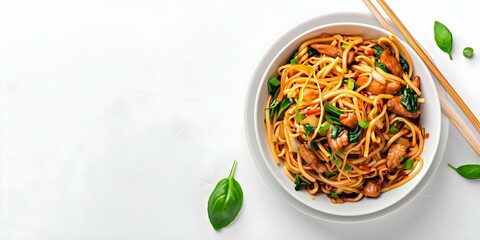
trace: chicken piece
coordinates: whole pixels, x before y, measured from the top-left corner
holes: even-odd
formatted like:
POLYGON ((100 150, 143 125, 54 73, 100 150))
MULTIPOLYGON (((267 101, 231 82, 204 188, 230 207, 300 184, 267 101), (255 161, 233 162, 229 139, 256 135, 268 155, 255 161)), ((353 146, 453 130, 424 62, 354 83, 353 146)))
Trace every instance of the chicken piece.
MULTIPOLYGON (((386 86, 374 80, 372 80, 372 81, 365 89, 365 91, 369 92, 374 95, 378 95, 384 93, 385 91, 386 86)), ((368 76, 364 75, 360 75, 355 82, 357 86, 362 86, 364 85, 368 82, 369 78, 368 76)))
POLYGON ((343 125, 348 127, 349 128, 353 130, 357 127, 358 123, 358 121, 356 115, 353 113, 344 113, 339 117, 340 121, 343 125))
POLYGON ((410 143, 408 140, 400 138, 398 141, 389 148, 387 158, 387 166, 390 172, 393 172, 394 170, 398 165, 400 161, 401 156, 405 155, 407 150, 410 145, 410 143))
POLYGON ((368 82, 369 78, 367 75, 359 75, 356 80, 355 83, 358 86, 362 86, 366 84, 368 82))
POLYGON ((391 48, 386 48, 382 53, 379 60, 381 64, 385 65, 390 72, 394 75, 402 79, 403 71, 401 64, 397 60, 395 56, 392 52, 391 48))
POLYGON ((419 89, 420 91, 420 78, 419 76, 415 76, 413 80, 412 81, 413 85, 419 89))
POLYGON ((420 109, 419 109, 414 113, 409 112, 406 108, 402 106, 400 102, 402 97, 403 96, 395 96, 387 102, 387 107, 389 111, 401 116, 409 118, 417 118, 419 117, 421 113, 420 109))
POLYGON ((342 131, 338 137, 334 139, 331 136, 332 131, 332 127, 330 127, 327 132, 327 141, 329 145, 333 152, 337 152, 344 146, 348 145, 348 136, 347 131, 342 131))
POLYGON ((388 84, 387 82, 385 93, 389 94, 393 94, 397 92, 401 89, 401 84, 397 82, 389 82, 388 84))
POLYGON ((326 166, 318 160, 318 159, 314 152, 303 145, 299 145, 299 152, 301 157, 307 164, 309 166, 319 174, 326 172, 327 170, 326 166))
POLYGON ((363 189, 362 188, 362 192, 365 196, 372 197, 377 197, 380 195, 381 191, 381 187, 382 183, 379 178, 375 180, 368 180, 365 185, 363 189))
POLYGON ((325 54, 331 57, 342 57, 343 54, 343 50, 331 45, 323 44, 312 44, 311 47, 315 49, 319 52, 323 54, 325 54))
POLYGON ((364 89, 367 91, 373 94, 374 95, 378 95, 384 93, 385 91, 386 86, 374 80, 373 80, 370 85, 366 88, 364 89))
POLYGON ((347 55, 347 63, 349 66, 352 62, 353 64, 353 62, 355 58, 355 52, 353 51, 349 51, 347 55))

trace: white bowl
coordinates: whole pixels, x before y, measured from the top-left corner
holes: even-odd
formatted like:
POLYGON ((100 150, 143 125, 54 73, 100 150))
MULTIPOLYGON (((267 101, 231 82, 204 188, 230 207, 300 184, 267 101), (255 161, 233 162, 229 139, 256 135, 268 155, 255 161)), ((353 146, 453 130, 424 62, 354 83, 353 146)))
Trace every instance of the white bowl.
MULTIPOLYGON (((337 216, 360 216, 375 213, 391 206, 401 200, 413 190, 420 182, 429 170, 436 154, 441 132, 441 109, 434 81, 427 67, 413 50, 406 43, 402 41, 412 60, 415 75, 421 76, 422 97, 426 99, 426 103, 422 104, 422 114, 420 122, 430 136, 425 142, 424 150, 421 156, 424 160, 424 165, 419 174, 403 186, 382 194, 379 198, 365 198, 356 203, 332 204, 326 195, 320 194, 314 199, 305 191, 295 191, 293 183, 286 177, 281 167, 275 164, 267 142, 266 131, 264 123, 264 108, 268 95, 266 83, 269 77, 275 76, 278 66, 285 64, 301 43, 322 33, 337 33, 351 35, 361 35, 366 39, 391 35, 386 31, 373 25, 351 22, 336 23, 324 25, 309 29, 299 35, 295 34, 299 29, 293 29, 281 38, 291 40, 278 53, 263 71, 263 75, 260 80, 255 74, 250 85, 259 86, 258 88, 249 88, 247 95, 247 103, 253 96, 255 101, 254 108, 246 108, 246 116, 254 119, 246 119, 246 134, 255 137, 247 138, 250 147, 258 146, 259 151, 251 151, 256 153, 258 152, 262 155, 253 157, 258 169, 259 164, 266 164, 269 171, 260 171, 261 174, 270 174, 283 189, 288 194, 281 196, 286 196, 304 205, 312 210, 337 216), (254 124, 249 124, 251 120, 254 124)), ((259 66, 265 66, 264 62, 259 66)))

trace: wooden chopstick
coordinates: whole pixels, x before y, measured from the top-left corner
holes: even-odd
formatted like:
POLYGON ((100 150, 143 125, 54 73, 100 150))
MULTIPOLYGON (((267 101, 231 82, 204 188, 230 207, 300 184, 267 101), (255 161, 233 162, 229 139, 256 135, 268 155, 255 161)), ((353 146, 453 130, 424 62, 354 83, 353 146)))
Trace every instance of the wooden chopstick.
POLYGON ((370 0, 362 0, 376 18, 382 26, 385 29, 394 35, 395 35, 395 31, 390 26, 386 20, 381 14, 376 7, 372 4, 370 0))
MULTIPOLYGON (((444 113, 456 127, 478 156, 480 156, 480 143, 474 135, 470 132, 468 127, 466 124, 458 115, 447 99, 446 94, 441 91, 437 89, 438 94, 442 110, 444 113)), ((365 4, 384 28, 395 36, 395 32, 375 6, 371 2, 370 0, 362 0, 365 4)))
POLYGON ((460 118, 457 116, 456 112, 447 99, 445 93, 444 94, 441 90, 437 90, 438 93, 441 105, 442 110, 445 114, 456 127, 475 152, 476 152, 477 156, 480 156, 480 143, 478 139, 469 131, 467 126, 465 122, 460 118))
POLYGON ((425 63, 430 70, 435 76, 438 81, 451 97, 467 117, 478 132, 480 132, 480 122, 451 85, 445 77, 419 45, 413 37, 400 20, 387 4, 384 0, 376 0, 390 18, 410 45, 425 63))

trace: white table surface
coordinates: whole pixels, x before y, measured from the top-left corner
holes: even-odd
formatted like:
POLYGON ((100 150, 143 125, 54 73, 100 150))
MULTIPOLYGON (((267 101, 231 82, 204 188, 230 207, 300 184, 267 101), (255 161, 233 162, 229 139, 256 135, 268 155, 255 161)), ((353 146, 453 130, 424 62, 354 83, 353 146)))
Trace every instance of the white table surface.
MULTIPOLYGON (((447 167, 447 163, 455 164, 479 163, 479 159, 451 124, 444 158, 433 180, 415 200, 400 211, 375 221, 355 224, 339 224, 315 220, 293 209, 266 184, 256 168, 249 152, 244 132, 244 107, 246 90, 256 66, 267 49, 278 37, 301 22, 323 14, 341 11, 369 12, 360 0, 328 1, 255 1, 237 2, 215 1, 92 1, 0 1, 0 239, 312 239, 478 239, 478 215, 480 211, 480 182, 465 180, 447 167), (235 176, 244 190, 244 205, 236 221, 229 227, 216 233, 210 225, 206 211, 208 196, 218 181, 227 176, 234 158, 239 161, 235 176)), ((480 118, 479 90, 480 55, 468 60, 462 56, 462 49, 469 45, 480 52, 478 24, 480 16, 470 1, 429 1, 388 1, 402 21, 424 47, 475 114, 480 118), (454 37, 453 61, 435 45, 432 26, 436 19, 449 27, 454 37)))

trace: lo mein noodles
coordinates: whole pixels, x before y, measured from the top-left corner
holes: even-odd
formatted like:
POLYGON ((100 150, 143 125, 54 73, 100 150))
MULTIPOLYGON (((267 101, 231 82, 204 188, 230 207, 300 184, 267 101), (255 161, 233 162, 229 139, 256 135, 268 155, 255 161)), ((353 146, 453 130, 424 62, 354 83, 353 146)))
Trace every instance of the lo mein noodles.
POLYGON ((395 37, 382 36, 376 39, 365 39, 361 36, 354 36, 321 34, 317 37, 303 42, 288 63, 277 68, 277 76, 272 76, 267 82, 269 95, 265 110, 265 122, 269 146, 276 164, 281 166, 286 175, 293 183, 295 190, 304 190, 313 195, 324 193, 329 197, 332 203, 356 202, 366 197, 377 197, 382 193, 401 186, 417 175, 423 165, 422 153, 424 145, 425 131, 419 123, 421 114, 420 105, 426 101, 421 96, 419 76, 414 76, 412 62, 406 50, 395 37))

